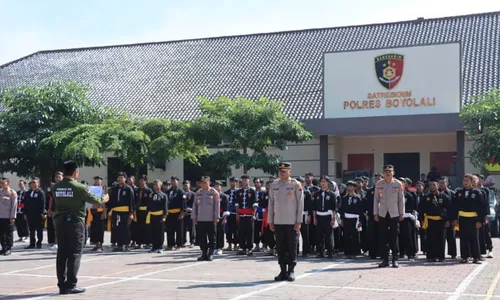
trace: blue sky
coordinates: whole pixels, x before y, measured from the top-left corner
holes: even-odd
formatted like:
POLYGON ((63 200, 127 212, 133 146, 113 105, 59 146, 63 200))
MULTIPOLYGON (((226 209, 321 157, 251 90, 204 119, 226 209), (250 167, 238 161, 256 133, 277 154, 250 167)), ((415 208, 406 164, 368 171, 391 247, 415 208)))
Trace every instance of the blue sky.
POLYGON ((500 11, 500 0, 399 0, 387 1, 365 0, 188 0, 144 0, 140 1, 118 0, 0 0, 0 65, 37 51, 67 48, 160 41, 287 30, 364 24, 408 20, 420 17, 430 18, 493 11, 500 11))

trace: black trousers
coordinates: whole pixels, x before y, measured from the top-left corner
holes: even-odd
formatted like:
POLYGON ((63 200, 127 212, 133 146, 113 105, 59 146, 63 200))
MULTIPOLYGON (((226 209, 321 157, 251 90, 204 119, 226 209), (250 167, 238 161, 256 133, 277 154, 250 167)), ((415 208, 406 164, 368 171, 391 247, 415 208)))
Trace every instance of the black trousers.
POLYGON ((238 226, 237 221, 236 214, 231 213, 229 217, 228 215, 227 222, 227 228, 226 237, 228 244, 237 244, 239 243, 238 230, 238 226))
POLYGON ((185 216, 184 217, 184 237, 183 244, 185 244, 187 242, 188 238, 188 231, 189 233, 189 241, 191 245, 193 245, 196 238, 195 237, 195 228, 193 225, 192 215, 187 215, 185 216))
POLYGON ((420 250, 424 253, 428 252, 427 251, 427 246, 426 248, 427 240, 427 233, 425 229, 421 228, 419 229, 420 243, 420 250))
POLYGON ((456 235, 455 228, 452 223, 451 225, 450 223, 450 227, 446 228, 446 241, 448 248, 448 255, 453 256, 451 257, 456 257, 457 255, 456 235))
POLYGON ((77 283, 77 276, 79 269, 85 235, 84 232, 86 227, 84 221, 73 218, 68 218, 64 215, 58 215, 54 221, 56 232, 56 236, 58 246, 56 262, 58 285, 59 289, 70 288, 74 288, 77 283))
POLYGON ((15 224, 17 231, 17 233, 20 238, 23 237, 28 237, 29 235, 29 231, 28 222, 24 219, 24 215, 22 214, 18 214, 16 217, 15 224))
POLYGON ((356 227, 357 219, 344 218, 344 223, 343 229, 344 235, 344 251, 345 255, 350 256, 354 256, 360 254, 361 247, 360 246, 360 236, 359 232, 356 227))
POLYGON ((254 221, 253 217, 249 216, 251 217, 240 217, 239 228, 238 232, 239 238, 239 245, 242 250, 252 250, 253 246, 254 232, 254 221))
POLYGON ((223 249, 224 245, 224 227, 225 227, 222 223, 222 219, 219 219, 219 222, 217 223, 216 230, 216 244, 215 248, 218 249, 223 249))
POLYGON ((51 217, 47 217, 47 226, 46 231, 47 229, 47 235, 48 243, 51 244, 55 244, 56 242, 56 237, 54 225, 53 218, 51 217))
POLYGON ((332 217, 331 215, 323 216, 316 216, 317 221, 316 230, 316 251, 320 254, 324 254, 325 246, 326 244, 326 249, 329 254, 333 253, 333 240, 332 242, 333 234, 333 229, 331 225, 332 217))
POLYGON ((92 214, 93 218, 91 223, 90 226, 90 239, 91 243, 96 243, 102 244, 104 241, 105 220, 101 220, 102 214, 104 214, 104 212, 97 212, 96 210, 92 210, 92 214))
POLYGON ((427 259, 444 259, 445 257, 445 220, 434 221, 436 220, 428 220, 427 237, 427 259))
MULTIPOLYGON (((309 235, 309 227, 310 225, 305 221, 307 221, 305 217, 303 217, 303 222, 300 231, 301 236, 302 240, 302 253, 303 255, 312 253, 311 252, 310 240, 309 235)), ((299 245, 297 245, 297 252, 299 252, 299 245)))
POLYGON ((197 234, 198 242, 203 253, 212 255, 215 248, 216 230, 216 224, 213 222, 202 222, 198 221, 197 224, 197 234))
POLYGON ((484 224, 484 222, 482 226, 479 230, 479 239, 480 253, 484 256, 487 252, 487 250, 492 250, 492 245, 491 234, 489 224, 484 224))
POLYGON ((150 234, 152 245, 152 249, 155 250, 159 250, 163 249, 164 242, 165 238, 165 222, 162 222, 163 215, 158 216, 152 215, 150 217, 150 222, 149 226, 150 234))
POLYGON ((263 243, 265 243, 270 249, 274 249, 276 246, 276 242, 274 232, 271 231, 267 225, 264 229, 263 236, 263 243))
POLYGON ((32 216, 28 216, 28 223, 30 234, 30 245, 32 246, 37 245, 41 246, 43 239, 43 237, 44 221, 40 215, 36 215, 32 216))
POLYGON ((0 219, 0 244, 2 248, 2 250, 11 250, 13 246, 13 233, 15 230, 15 224, 10 222, 10 219, 0 219))
POLYGON ((405 254, 409 257, 415 256, 417 251, 415 241, 416 230, 415 223, 411 218, 405 218, 400 224, 399 247, 401 255, 405 254))
POLYGON ((113 212, 112 217, 112 234, 115 241, 118 247, 128 246, 130 243, 130 221, 128 212, 113 212))
POLYGON ((389 248, 392 252, 392 257, 393 261, 398 260, 399 256, 399 242, 398 238, 399 232, 399 217, 391 218, 388 212, 385 217, 379 216, 379 235, 380 255, 383 260, 387 261, 389 257, 389 248))
POLYGON ((360 215, 359 218, 360 218, 359 221, 362 225, 362 231, 357 233, 359 233, 360 246, 363 252, 367 252, 369 249, 369 242, 367 232, 367 220, 365 215, 360 215))
POLYGON ((338 252, 342 251, 343 249, 343 231, 342 227, 338 226, 339 227, 333 228, 334 250, 338 252))
POLYGON ((254 235, 254 241, 253 241, 258 247, 262 240, 261 234, 262 220, 255 220, 254 223, 254 231, 253 229, 254 235))
POLYGON ((493 250, 493 245, 491 235, 490 223, 488 223, 484 225, 483 226, 485 230, 485 234, 486 250, 490 250, 489 251, 493 250))
POLYGON ((368 221, 367 229, 367 233, 369 241, 369 254, 372 259, 379 257, 380 244, 379 241, 379 231, 378 223, 374 220, 374 216, 370 214, 368 221))
POLYGON ((309 242, 311 247, 316 247, 317 245, 317 239, 316 228, 317 226, 313 224, 310 224, 309 229, 309 242))
POLYGON ((177 219, 180 215, 180 213, 176 213, 172 214, 168 214, 166 222, 167 240, 167 246, 170 248, 175 246, 180 247, 183 245, 184 234, 183 223, 183 219, 177 219))
POLYGON ((478 230, 476 227, 476 218, 459 217, 460 239, 460 248, 461 258, 463 259, 473 257, 471 258, 480 259, 479 243, 478 234, 478 230))
POLYGON ((146 245, 151 243, 150 230, 148 224, 146 224, 147 211, 138 210, 137 212, 136 210, 136 222, 132 222, 131 227, 131 234, 133 237, 132 241, 133 240, 136 244, 141 245, 146 245))
POLYGON ((87 225, 88 217, 88 210, 86 210, 86 214, 84 222, 84 245, 86 244, 88 239, 89 239, 90 234, 89 229, 87 225))
POLYGON ((294 267, 296 264, 297 253, 296 250, 298 242, 299 236, 299 232, 294 230, 294 225, 274 225, 275 227, 276 247, 278 255, 278 263, 281 265, 288 265, 294 267))

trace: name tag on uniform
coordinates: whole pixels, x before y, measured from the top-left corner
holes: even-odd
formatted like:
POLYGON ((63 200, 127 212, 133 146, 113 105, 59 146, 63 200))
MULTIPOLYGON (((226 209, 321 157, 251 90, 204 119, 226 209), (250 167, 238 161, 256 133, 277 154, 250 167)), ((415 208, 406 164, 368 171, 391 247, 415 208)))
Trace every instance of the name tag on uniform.
POLYGON ((438 202, 441 204, 443 203, 443 199, 441 198, 440 197, 438 202))
POLYGON ((126 195, 126 191, 123 191, 122 194, 124 197, 126 195))
POLYGON ((34 192, 33 197, 38 197, 38 195, 39 194, 35 193, 34 192))
POLYGON ((6 196, 3 196, 2 199, 6 200, 10 200, 10 197, 6 196))
POLYGON ((326 200, 330 200, 330 196, 328 195, 324 198, 326 198, 326 200))

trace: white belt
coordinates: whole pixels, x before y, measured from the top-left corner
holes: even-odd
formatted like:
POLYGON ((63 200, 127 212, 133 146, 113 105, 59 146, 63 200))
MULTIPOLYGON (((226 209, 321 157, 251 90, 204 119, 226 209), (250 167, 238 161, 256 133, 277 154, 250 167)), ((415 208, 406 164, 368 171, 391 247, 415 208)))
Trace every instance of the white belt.
POLYGON ((410 213, 404 213, 404 218, 409 218, 414 221, 416 220, 414 219, 416 219, 414 215, 410 213))
POLYGON ((360 215, 356 214, 345 213, 344 216, 345 218, 350 219, 356 219, 356 225, 355 225, 357 230, 360 231, 362 231, 362 227, 359 227, 360 222, 359 221, 359 216, 360 215))
POLYGON ((303 211, 303 213, 302 213, 304 217, 307 217, 309 213, 308 211, 303 211))
POLYGON ((333 211, 331 210, 327 210, 329 211, 323 212, 317 211, 316 214, 320 216, 326 216, 330 215, 333 216, 333 211))

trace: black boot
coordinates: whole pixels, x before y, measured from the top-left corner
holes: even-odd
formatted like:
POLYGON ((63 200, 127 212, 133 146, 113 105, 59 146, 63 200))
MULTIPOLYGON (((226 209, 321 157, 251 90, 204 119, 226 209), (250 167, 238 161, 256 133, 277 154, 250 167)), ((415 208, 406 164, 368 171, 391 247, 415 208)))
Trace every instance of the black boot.
POLYGON ((202 251, 202 255, 196 260, 201 261, 207 260, 208 257, 206 251, 202 251))
POLYGON ((287 280, 287 268, 285 264, 281 264, 280 267, 281 271, 280 271, 279 275, 274 278, 275 281, 283 281, 287 280))
POLYGON ((288 266, 287 278, 287 282, 288 281, 292 282, 295 281, 294 269, 295 265, 296 264, 292 264, 288 266))
POLYGON ((213 261, 213 256, 214 250, 212 249, 210 249, 208 254, 206 258, 207 261, 213 261))

